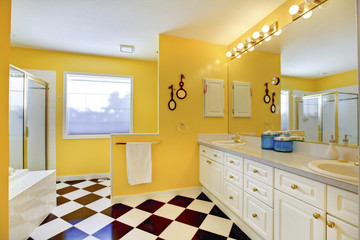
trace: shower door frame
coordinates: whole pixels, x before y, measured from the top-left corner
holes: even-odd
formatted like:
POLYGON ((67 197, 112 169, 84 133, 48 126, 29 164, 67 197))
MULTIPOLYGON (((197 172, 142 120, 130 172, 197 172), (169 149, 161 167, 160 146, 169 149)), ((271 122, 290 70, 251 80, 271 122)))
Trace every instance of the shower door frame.
POLYGON ((48 170, 48 92, 49 90, 48 83, 40 78, 37 77, 17 67, 10 64, 10 68, 16 69, 24 74, 23 84, 24 88, 23 103, 24 108, 23 109, 23 167, 24 169, 28 168, 27 149, 27 139, 29 131, 28 128, 27 124, 28 120, 28 85, 29 85, 28 81, 33 81, 42 85, 45 87, 45 170, 48 170))

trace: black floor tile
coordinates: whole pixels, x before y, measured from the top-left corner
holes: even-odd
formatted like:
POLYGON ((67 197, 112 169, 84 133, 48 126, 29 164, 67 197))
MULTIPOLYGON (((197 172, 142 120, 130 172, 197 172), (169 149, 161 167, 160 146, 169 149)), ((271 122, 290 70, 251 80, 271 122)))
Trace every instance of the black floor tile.
POLYGON ((104 240, 117 240, 124 236, 125 235, 130 231, 134 228, 133 227, 117 221, 115 221, 113 222, 101 229, 92 235, 99 239, 104 240))
POLYGON ((153 213, 163 206, 165 203, 158 201, 150 199, 148 200, 147 200, 136 207, 138 209, 152 213, 153 213))
POLYGON ((231 219, 224 213, 215 205, 212 209, 209 214, 224 218, 229 219, 231 219))
POLYGON ((188 206, 192 203, 194 199, 192 198, 190 198, 182 196, 177 196, 175 197, 167 203, 171 204, 186 208, 188 206))
POLYGON ((193 240, 225 240, 228 238, 223 236, 200 229, 196 232, 196 233, 192 239, 193 240))
POLYGON ((203 193, 201 193, 197 198, 198 200, 202 200, 210 202, 213 202, 203 193))
POLYGON ((158 236, 171 224, 172 220, 162 217, 155 215, 151 215, 150 217, 140 224, 137 228, 158 236))
POLYGON ((89 236, 89 235, 80 230, 75 227, 72 227, 66 230, 67 231, 62 232, 51 238, 49 239, 52 240, 81 240, 89 236))
POLYGON ((235 224, 234 223, 231 229, 229 237, 234 239, 245 240, 252 240, 235 224))
POLYGON ((176 221, 184 223, 195 227, 199 227, 206 217, 208 215, 206 214, 188 209, 185 209, 176 219, 176 221))
POLYGON ((119 203, 120 204, 115 204, 112 206, 102 211, 101 213, 111 217, 115 219, 119 218, 121 216, 132 209, 133 208, 126 205, 119 203))

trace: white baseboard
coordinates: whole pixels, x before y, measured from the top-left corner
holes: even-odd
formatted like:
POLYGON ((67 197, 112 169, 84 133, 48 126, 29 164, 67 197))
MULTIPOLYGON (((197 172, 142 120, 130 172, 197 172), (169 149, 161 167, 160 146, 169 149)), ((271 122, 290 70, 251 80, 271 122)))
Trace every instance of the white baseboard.
POLYGON ((56 180, 59 181, 63 182, 65 181, 82 180, 87 180, 101 178, 110 178, 110 173, 102 173, 100 174, 96 174, 80 175, 64 176, 60 176, 56 177, 56 180))
POLYGON ((167 191, 155 192, 141 194, 131 195, 121 196, 111 197, 111 200, 112 204, 120 203, 124 201, 124 200, 129 201, 129 200, 142 198, 143 199, 150 199, 156 197, 165 197, 173 195, 177 195, 192 196, 196 195, 198 193, 199 195, 201 191, 201 187, 197 187, 187 188, 171 190, 167 191))
POLYGON ((219 200, 206 189, 207 188, 202 187, 202 192, 208 197, 209 197, 212 202, 219 207, 221 211, 222 211, 239 227, 250 239, 255 240, 262 240, 262 238, 258 235, 257 235, 255 231, 254 231, 242 220, 236 215, 227 207, 219 200))

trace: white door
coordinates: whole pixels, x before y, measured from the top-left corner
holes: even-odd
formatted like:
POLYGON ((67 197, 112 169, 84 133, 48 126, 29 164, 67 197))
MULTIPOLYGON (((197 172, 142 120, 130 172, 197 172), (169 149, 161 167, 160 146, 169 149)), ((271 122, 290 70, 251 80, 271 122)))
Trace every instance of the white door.
POLYGON ((210 166, 208 158, 204 157, 205 156, 200 155, 199 168, 199 180, 200 182, 206 189, 210 190, 209 179, 209 173, 210 169, 209 168, 210 166))
POLYGON ((204 89, 203 87, 204 95, 204 117, 224 117, 224 80, 212 79, 208 79, 204 78, 203 81, 204 89))
POLYGON ((327 215, 327 240, 340 240, 338 239, 345 240, 357 240, 358 238, 358 228, 354 226, 344 222, 337 218, 327 215))
POLYGON ((214 161, 211 161, 210 168, 210 192, 220 200, 222 200, 223 194, 223 165, 220 164, 214 161))
POLYGON ((233 97, 233 117, 251 117, 251 83, 247 82, 232 81, 233 97))
POLYGON ((325 212, 306 203, 281 192, 275 190, 274 223, 274 239, 281 240, 305 240, 325 240, 326 237, 325 226, 326 219, 325 212))

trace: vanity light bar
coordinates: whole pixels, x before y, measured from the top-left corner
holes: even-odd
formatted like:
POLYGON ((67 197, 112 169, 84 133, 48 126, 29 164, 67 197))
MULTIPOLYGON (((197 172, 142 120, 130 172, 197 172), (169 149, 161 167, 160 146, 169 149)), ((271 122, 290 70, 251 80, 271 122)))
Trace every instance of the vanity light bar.
POLYGON ((246 38, 244 43, 239 43, 236 49, 236 47, 226 53, 226 56, 231 58, 231 60, 235 58, 240 58, 242 54, 246 54, 249 51, 253 51, 255 47, 259 44, 262 44, 263 40, 268 41, 270 40, 272 35, 279 35, 276 33, 280 33, 280 31, 278 28, 278 23, 277 21, 270 25, 264 25, 261 30, 262 31, 257 31, 253 33, 251 38, 246 38))
POLYGON ((301 17, 305 18, 309 18, 312 14, 312 10, 326 2, 328 2, 328 0, 305 0, 305 2, 304 2, 299 5, 292 5, 289 9, 289 14, 292 15, 292 20, 294 21, 301 17))

